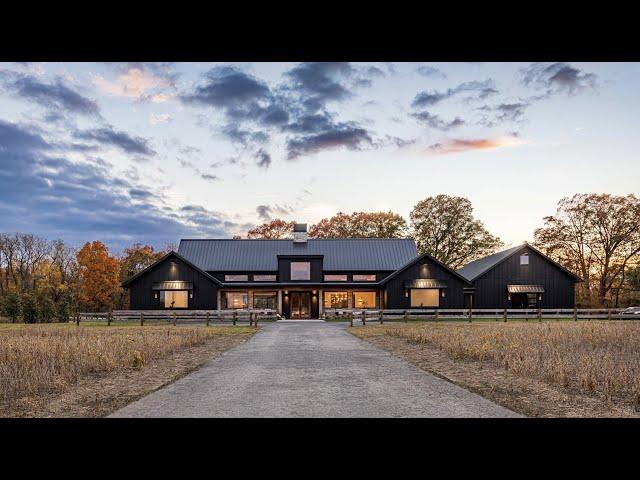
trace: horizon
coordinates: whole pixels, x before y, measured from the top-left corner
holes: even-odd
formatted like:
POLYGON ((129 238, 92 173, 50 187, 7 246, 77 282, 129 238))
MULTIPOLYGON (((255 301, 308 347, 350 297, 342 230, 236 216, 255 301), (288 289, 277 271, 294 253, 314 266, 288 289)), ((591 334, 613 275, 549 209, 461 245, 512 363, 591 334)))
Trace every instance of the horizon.
POLYGON ((553 62, 547 63, 289 63, 0 63, 0 209, 3 232, 33 233, 50 240, 61 239, 77 248, 88 241, 101 240, 114 252, 138 242, 160 248, 183 239, 229 239, 275 217, 311 225, 340 211, 393 211, 409 221, 409 212, 419 200, 442 193, 470 199, 476 217, 508 247, 532 241, 535 228, 543 226, 543 217, 555 214, 559 199, 581 193, 636 194, 640 166, 635 157, 640 141, 637 137, 640 63, 553 62))

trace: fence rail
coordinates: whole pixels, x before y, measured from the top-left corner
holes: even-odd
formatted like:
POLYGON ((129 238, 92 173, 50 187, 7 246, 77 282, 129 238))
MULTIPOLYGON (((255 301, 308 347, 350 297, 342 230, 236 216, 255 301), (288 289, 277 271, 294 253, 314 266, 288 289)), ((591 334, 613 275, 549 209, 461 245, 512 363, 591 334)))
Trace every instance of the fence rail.
POLYGON ((230 323, 234 325, 245 322, 252 326, 257 326, 259 321, 272 321, 280 318, 276 310, 266 309, 247 309, 243 310, 175 310, 171 311, 155 310, 143 311, 123 310, 119 311, 91 313, 87 312, 77 313, 72 320, 79 326, 82 322, 105 322, 108 326, 119 323, 138 323, 143 327, 146 323, 157 324, 171 324, 175 325, 196 324, 205 324, 205 325, 230 323))
POLYGON ((382 324, 386 321, 412 321, 416 320, 431 321, 464 320, 471 322, 481 320, 506 321, 553 320, 568 319, 576 321, 581 320, 619 320, 631 318, 620 314, 625 309, 488 309, 437 309, 412 309, 408 310, 398 309, 371 310, 353 309, 325 309, 324 318, 328 320, 340 320, 349 321, 351 325, 358 324, 366 325, 367 323, 376 322, 382 324))

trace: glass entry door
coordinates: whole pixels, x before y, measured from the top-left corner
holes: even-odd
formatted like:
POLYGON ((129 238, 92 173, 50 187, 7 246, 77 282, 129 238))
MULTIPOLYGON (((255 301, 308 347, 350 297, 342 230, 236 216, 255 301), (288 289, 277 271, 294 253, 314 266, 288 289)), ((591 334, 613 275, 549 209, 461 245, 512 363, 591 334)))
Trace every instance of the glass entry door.
POLYGON ((290 292, 291 312, 291 319, 310 319, 311 299, 311 292, 290 292))

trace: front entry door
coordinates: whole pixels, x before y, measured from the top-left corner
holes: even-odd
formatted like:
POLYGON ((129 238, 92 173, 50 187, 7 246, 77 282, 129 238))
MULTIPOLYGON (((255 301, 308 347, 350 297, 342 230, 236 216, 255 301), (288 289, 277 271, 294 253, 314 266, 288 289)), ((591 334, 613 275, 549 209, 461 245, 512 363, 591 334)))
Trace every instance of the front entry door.
POLYGON ((310 292, 291 292, 290 296, 291 306, 291 319, 310 319, 311 301, 311 296, 310 292))

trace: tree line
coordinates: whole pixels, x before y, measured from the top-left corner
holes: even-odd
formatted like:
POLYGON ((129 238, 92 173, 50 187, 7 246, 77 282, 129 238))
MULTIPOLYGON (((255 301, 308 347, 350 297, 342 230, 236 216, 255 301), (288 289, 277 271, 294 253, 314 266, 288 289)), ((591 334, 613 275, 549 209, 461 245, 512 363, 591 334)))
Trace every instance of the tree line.
MULTIPOLYGON (((113 256, 101 241, 86 242, 79 250, 60 240, 49 241, 32 234, 0 233, 0 314, 10 321, 36 322, 65 321, 76 311, 103 311, 128 308, 128 295, 120 286, 123 281, 141 271, 173 248, 169 245, 160 250, 137 243, 113 256)), ((579 194, 559 200, 556 213, 543 218, 543 225, 534 230, 534 246, 581 277, 577 290, 577 304, 582 307, 623 306, 640 303, 640 200, 633 195, 617 196, 606 194, 579 194)), ((471 202, 463 197, 437 195, 418 202, 409 214, 409 222, 395 212, 369 212, 339 213, 310 226, 308 235, 312 238, 414 238, 419 253, 427 252, 455 270, 474 260, 495 252, 503 246, 503 242, 474 217, 471 202)), ((291 236, 294 222, 275 219, 247 231, 246 238, 286 239, 291 236)))

